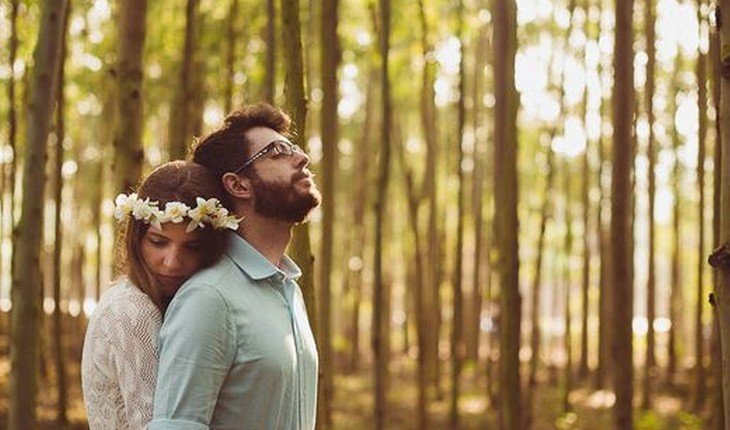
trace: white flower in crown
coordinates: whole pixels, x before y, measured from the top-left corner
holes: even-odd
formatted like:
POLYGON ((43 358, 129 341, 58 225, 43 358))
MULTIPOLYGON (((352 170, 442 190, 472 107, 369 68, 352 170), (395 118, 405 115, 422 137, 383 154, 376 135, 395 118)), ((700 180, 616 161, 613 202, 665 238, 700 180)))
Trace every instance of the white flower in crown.
POLYGON ((159 220, 160 222, 164 222, 181 223, 190 210, 190 207, 183 203, 179 202, 168 202, 162 215, 159 220))
POLYGON ((237 230, 240 222, 243 218, 237 218, 234 216, 229 214, 228 210, 221 206, 220 205, 214 217, 212 217, 211 222, 212 226, 216 229, 225 228, 235 230, 237 230))
POLYGON ((114 215, 117 220, 121 220, 123 219, 132 212, 132 202, 138 199, 136 192, 128 196, 128 195, 121 193, 115 199, 115 208, 114 215))
POLYGON ((132 214, 135 219, 150 222, 152 218, 157 216, 159 209, 155 206, 157 206, 157 202, 150 202, 148 198, 144 200, 138 199, 131 200, 132 214))
POLYGON ((186 229, 187 233, 198 227, 204 228, 204 222, 212 223, 212 218, 218 209, 219 202, 216 198, 204 199, 197 196, 196 201, 197 206, 193 209, 188 211, 188 216, 191 220, 186 229))

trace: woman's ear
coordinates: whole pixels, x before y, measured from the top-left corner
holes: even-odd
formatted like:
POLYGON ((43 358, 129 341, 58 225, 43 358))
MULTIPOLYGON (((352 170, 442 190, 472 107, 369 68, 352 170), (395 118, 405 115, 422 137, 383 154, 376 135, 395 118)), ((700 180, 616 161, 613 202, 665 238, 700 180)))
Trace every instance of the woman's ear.
POLYGON ((223 187, 227 193, 233 197, 247 199, 253 198, 253 193, 250 179, 230 172, 223 174, 221 179, 223 187))

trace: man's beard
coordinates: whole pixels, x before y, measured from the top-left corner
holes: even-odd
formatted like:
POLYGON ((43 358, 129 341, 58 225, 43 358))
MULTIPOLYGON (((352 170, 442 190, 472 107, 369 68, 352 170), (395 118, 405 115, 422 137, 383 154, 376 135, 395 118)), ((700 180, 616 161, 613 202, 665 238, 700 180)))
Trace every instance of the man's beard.
POLYGON ((320 204, 321 196, 314 183, 306 192, 299 191, 295 185, 298 180, 304 178, 301 173, 293 175, 288 183, 268 182, 263 179, 254 171, 250 177, 255 197, 254 204, 254 210, 259 214, 265 217, 296 223, 303 222, 311 211, 320 204))

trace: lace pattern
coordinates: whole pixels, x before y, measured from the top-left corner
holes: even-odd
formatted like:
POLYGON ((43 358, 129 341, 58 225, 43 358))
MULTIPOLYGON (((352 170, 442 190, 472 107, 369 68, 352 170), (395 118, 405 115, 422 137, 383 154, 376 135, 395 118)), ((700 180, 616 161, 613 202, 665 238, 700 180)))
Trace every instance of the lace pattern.
POLYGON ((156 380, 158 336, 162 320, 161 313, 147 296, 124 278, 104 293, 88 324, 83 350, 81 371, 83 392, 90 429, 118 430, 133 430, 146 429, 152 418, 152 404, 156 380))

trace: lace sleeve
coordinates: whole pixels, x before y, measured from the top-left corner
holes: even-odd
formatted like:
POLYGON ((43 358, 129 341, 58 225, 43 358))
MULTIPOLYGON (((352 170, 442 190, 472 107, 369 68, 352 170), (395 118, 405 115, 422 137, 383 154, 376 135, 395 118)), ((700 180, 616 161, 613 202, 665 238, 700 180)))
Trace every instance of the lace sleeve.
POLYGON ((96 385, 96 390, 90 390, 102 399, 87 399, 87 405, 90 424, 94 421, 105 423, 98 428, 113 428, 146 429, 152 418, 152 404, 157 372, 157 339, 161 323, 161 314, 147 297, 139 291, 129 291, 134 286, 127 286, 126 294, 118 294, 103 308, 97 310, 87 332, 88 347, 84 351, 84 361, 93 362, 92 371, 86 371, 84 385, 96 385), (109 421, 92 416, 97 411, 103 412, 103 416, 116 421, 116 425, 110 426, 109 421))

